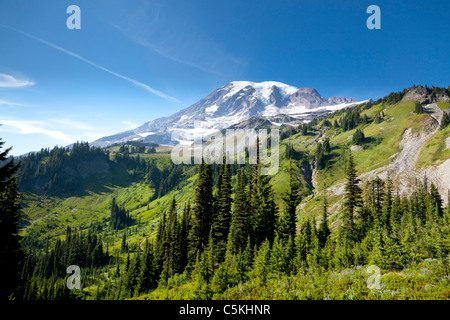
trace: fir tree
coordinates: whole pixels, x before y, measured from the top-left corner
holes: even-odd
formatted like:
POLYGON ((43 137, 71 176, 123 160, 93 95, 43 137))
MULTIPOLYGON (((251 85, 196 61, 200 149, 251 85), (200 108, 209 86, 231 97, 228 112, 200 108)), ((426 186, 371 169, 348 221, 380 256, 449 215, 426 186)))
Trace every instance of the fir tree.
POLYGON ((156 287, 157 283, 157 269, 156 262, 154 258, 153 249, 147 239, 145 246, 145 251, 144 256, 141 263, 140 270, 140 274, 137 283, 137 291, 139 294, 146 293, 150 290, 156 287))
MULTIPOLYGON (((14 175, 17 171, 18 167, 13 158, 8 157, 11 148, 9 148, 0 153, 0 273, 3 278, 2 284, 0 290, 0 300, 6 299, 15 292, 19 285, 19 266, 20 262, 23 258, 23 252, 20 245, 21 238, 19 235, 18 223, 21 216, 19 212, 20 208, 19 195, 14 175)), ((5 143, 0 138, 0 150, 5 143)))
MULTIPOLYGON (((274 198, 274 194, 272 186, 270 183, 268 176, 261 174, 261 164, 258 156, 256 165, 254 165, 253 176, 251 187, 251 201, 253 238, 255 244, 259 245, 267 238, 271 244, 275 236, 275 226, 278 210, 274 198)), ((257 139, 257 153, 259 156, 259 139, 257 139)))
POLYGON ((290 162, 289 180, 290 182, 289 187, 289 191, 285 193, 283 197, 284 207, 284 213, 281 226, 282 230, 281 234, 282 238, 286 240, 290 237, 295 240, 296 234, 296 227, 297 221, 296 210, 297 206, 300 202, 299 189, 299 185, 294 176, 292 167, 292 163, 290 162))
POLYGON ((364 134, 362 130, 358 128, 355 132, 352 138, 352 143, 355 145, 362 145, 364 142, 365 138, 364 134))
POLYGON ((421 103, 417 101, 416 103, 415 101, 415 111, 413 111, 417 114, 423 114, 424 112, 424 111, 423 107, 421 103))
POLYGON ((176 273, 182 273, 188 263, 188 238, 190 227, 190 204, 189 202, 185 205, 184 209, 180 224, 178 237, 177 238, 177 251, 179 254, 179 259, 177 263, 177 268, 176 273))
POLYGON ((231 184, 231 180, 230 165, 226 164, 226 161, 224 157, 224 162, 221 168, 220 177, 219 181, 220 185, 218 197, 218 205, 216 206, 217 210, 212 224, 212 228, 216 249, 216 253, 218 262, 222 262, 225 256, 226 247, 228 235, 231 223, 231 218, 232 200, 231 195, 232 191, 231 184))
POLYGON ((443 130, 450 124, 450 117, 447 111, 444 110, 443 112, 443 116, 441 122, 440 129, 443 130))
POLYGON ((258 251, 255 259, 254 266, 252 273, 252 276, 256 278, 261 284, 261 285, 265 285, 269 274, 271 270, 270 269, 270 244, 267 238, 262 243, 258 251))
POLYGON ((212 221, 213 211, 212 213, 213 202, 211 166, 202 162, 199 167, 198 182, 195 191, 195 196, 192 220, 192 224, 190 232, 190 242, 194 255, 196 250, 203 251, 207 244, 212 221))
POLYGON ((352 239, 355 235, 355 231, 354 216, 358 208, 362 206, 362 191, 359 185, 360 180, 357 177, 357 173, 355 168, 355 164, 352 153, 350 151, 348 161, 346 174, 347 176, 347 181, 345 186, 344 207, 344 225, 345 233, 352 239))
POLYGON ((250 217, 249 212, 250 208, 248 203, 248 199, 247 190, 245 183, 245 179, 243 170, 241 169, 238 173, 235 198, 233 204, 231 227, 232 229, 232 240, 234 249, 233 253, 237 253, 239 250, 243 250, 247 244, 247 240, 251 233, 250 217))
POLYGON ((323 249, 331 233, 328 226, 328 219, 327 221, 328 212, 327 214, 328 209, 328 205, 326 196, 324 196, 323 205, 323 211, 322 220, 319 227, 318 234, 318 242, 320 247, 323 249))

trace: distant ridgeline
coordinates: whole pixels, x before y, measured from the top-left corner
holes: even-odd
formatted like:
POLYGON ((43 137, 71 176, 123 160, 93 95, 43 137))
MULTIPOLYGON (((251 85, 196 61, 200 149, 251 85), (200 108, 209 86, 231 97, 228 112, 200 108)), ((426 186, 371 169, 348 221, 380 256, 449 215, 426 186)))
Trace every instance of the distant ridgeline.
POLYGON ((155 188, 155 197, 160 197, 173 188, 186 168, 182 166, 172 164, 168 156, 145 156, 156 152, 153 143, 147 146, 135 143, 121 145, 117 151, 112 151, 89 146, 86 142, 76 143, 71 147, 55 147, 51 149, 44 149, 16 159, 21 162, 17 180, 20 191, 49 196, 53 195, 70 196, 84 192, 92 188, 96 189, 101 185, 121 185, 130 181, 146 181, 151 188, 155 188))

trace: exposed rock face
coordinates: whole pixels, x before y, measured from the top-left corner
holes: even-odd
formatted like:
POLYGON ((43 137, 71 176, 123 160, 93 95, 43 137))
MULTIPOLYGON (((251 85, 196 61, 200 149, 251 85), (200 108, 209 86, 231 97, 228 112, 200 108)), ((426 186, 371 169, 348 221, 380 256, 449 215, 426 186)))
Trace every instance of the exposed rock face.
POLYGON ((416 86, 418 87, 412 87, 407 91, 402 100, 402 101, 406 101, 411 100, 418 101, 422 102, 428 95, 429 93, 427 89, 425 87, 421 86, 416 86))
POLYGON ((402 100, 403 101, 411 100, 418 101, 422 104, 428 104, 445 101, 450 101, 450 98, 448 90, 437 90, 434 88, 430 88, 422 86, 413 86, 407 90, 402 100))

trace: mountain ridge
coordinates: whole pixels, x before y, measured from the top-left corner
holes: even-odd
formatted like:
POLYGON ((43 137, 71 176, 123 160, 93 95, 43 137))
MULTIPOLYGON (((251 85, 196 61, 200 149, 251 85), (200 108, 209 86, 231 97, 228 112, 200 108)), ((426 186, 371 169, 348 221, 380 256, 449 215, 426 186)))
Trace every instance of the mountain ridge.
POLYGON ((116 143, 123 143, 128 141, 139 140, 164 144, 177 144, 171 138, 172 131, 179 130, 185 138, 185 142, 192 140, 192 134, 200 131, 193 131, 195 121, 202 121, 203 133, 223 129, 258 116, 267 118, 282 115, 286 115, 296 118, 300 121, 308 121, 314 118, 314 113, 327 113, 357 104, 357 100, 345 97, 335 97, 323 98, 316 89, 304 87, 297 88, 280 82, 270 81, 261 82, 239 81, 233 81, 218 88, 199 101, 186 108, 166 117, 162 117, 145 123, 137 128, 98 139, 90 144, 95 146, 104 147, 116 143))

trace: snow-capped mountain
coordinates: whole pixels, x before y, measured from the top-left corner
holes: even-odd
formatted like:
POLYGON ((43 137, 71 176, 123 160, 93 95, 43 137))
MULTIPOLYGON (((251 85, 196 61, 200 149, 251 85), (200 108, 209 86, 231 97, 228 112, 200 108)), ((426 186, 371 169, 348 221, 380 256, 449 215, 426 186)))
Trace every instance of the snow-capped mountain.
POLYGON ((103 147, 115 143, 140 140, 147 142, 154 142, 162 144, 190 143, 194 135, 199 133, 206 134, 243 122, 255 116, 266 117, 269 121, 277 117, 276 125, 282 124, 279 115, 287 115, 289 119, 307 120, 316 114, 327 113, 357 104, 356 100, 344 97, 336 97, 324 98, 313 88, 297 88, 283 83, 270 81, 258 83, 246 81, 234 81, 219 88, 193 105, 170 116, 150 121, 135 129, 99 139, 93 142, 92 145, 103 147), (174 130, 180 136, 175 139, 171 138, 174 130), (201 129, 197 126, 201 123, 201 129))

